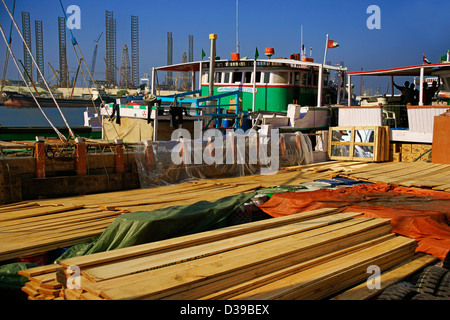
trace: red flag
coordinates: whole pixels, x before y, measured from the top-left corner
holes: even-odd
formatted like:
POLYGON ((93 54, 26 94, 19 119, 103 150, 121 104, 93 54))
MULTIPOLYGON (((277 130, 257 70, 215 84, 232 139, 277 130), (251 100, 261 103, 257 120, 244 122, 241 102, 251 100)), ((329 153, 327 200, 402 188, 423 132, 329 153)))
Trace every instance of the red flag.
POLYGON ((328 46, 329 50, 331 48, 335 48, 339 46, 338 42, 337 41, 329 40, 328 42, 328 46))

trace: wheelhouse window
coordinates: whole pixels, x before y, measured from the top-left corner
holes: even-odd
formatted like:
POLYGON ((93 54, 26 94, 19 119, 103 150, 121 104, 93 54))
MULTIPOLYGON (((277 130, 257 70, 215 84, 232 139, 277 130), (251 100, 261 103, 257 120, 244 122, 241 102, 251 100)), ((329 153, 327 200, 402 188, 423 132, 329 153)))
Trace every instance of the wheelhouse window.
POLYGON ((264 75, 264 83, 266 84, 270 83, 270 72, 265 72, 264 75))
POLYGON ((246 84, 252 83, 252 72, 245 72, 244 77, 244 83, 248 83, 246 84))
POLYGON ((256 83, 260 83, 261 81, 261 72, 256 72, 255 84, 256 83))
POLYGON ((242 72, 233 72, 232 84, 233 83, 242 83, 242 72))
POLYGON ((230 82, 230 74, 229 72, 225 72, 224 75, 224 83, 227 84, 230 82))
POLYGON ((272 83, 277 84, 288 84, 289 78, 289 73, 287 72, 273 72, 273 74, 272 83))
POLYGON ((295 86, 299 86, 300 82, 300 74, 299 72, 295 72, 294 75, 294 84, 295 86))
POLYGON ((202 83, 209 83, 209 73, 205 72, 204 72, 202 76, 202 83))

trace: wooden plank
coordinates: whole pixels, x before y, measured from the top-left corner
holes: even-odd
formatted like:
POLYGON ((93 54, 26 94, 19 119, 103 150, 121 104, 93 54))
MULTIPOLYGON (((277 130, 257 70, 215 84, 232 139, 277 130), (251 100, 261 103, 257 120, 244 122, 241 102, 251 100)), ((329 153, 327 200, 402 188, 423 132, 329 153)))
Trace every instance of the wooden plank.
POLYGON ((27 218, 37 216, 50 214, 73 210, 83 208, 83 205, 71 205, 73 206, 55 207, 57 208, 46 207, 42 207, 24 210, 9 212, 6 213, 4 212, 0 214, 0 222, 9 220, 27 218))
POLYGON ((431 255, 419 253, 395 267, 394 268, 381 273, 380 289, 369 289, 366 282, 352 288, 331 298, 331 300, 367 300, 372 298, 379 294, 388 287, 401 281, 429 265, 438 261, 439 259, 431 255))
MULTIPOLYGON (((276 259, 276 258, 283 259, 296 251, 306 255, 311 250, 317 254, 317 246, 324 245, 335 244, 339 238, 343 239, 347 239, 352 236, 360 234, 373 228, 387 226, 391 230, 389 220, 376 219, 378 220, 365 222, 353 227, 344 228, 336 231, 330 232, 324 235, 298 240, 299 236, 295 235, 289 237, 285 241, 281 241, 281 245, 277 243, 270 246, 266 243, 254 245, 250 254, 248 248, 238 249, 228 253, 224 253, 205 258, 200 261, 188 262, 181 265, 168 266, 162 273, 159 269, 135 275, 120 277, 119 281, 126 281, 125 285, 117 286, 111 289, 102 291, 102 296, 109 299, 120 299, 124 298, 131 299, 149 297, 154 294, 160 293, 175 287, 182 287, 187 284, 199 282, 207 278, 229 273, 247 267, 276 259), (175 269, 181 266, 183 270, 181 275, 177 276, 171 272, 168 272, 167 268, 171 268, 175 269), (131 280, 134 286, 129 286, 131 280)), ((272 242, 277 242, 277 240, 272 240, 272 242)))
MULTIPOLYGON (((352 268, 363 266, 367 270, 367 264, 381 265, 379 259, 384 259, 388 260, 397 254, 399 250, 406 250, 412 254, 416 244, 414 240, 402 237, 395 238, 348 255, 335 259, 313 268, 292 275, 233 297, 232 300, 260 300, 283 299, 308 299, 309 295, 317 288, 319 283, 324 280, 328 280, 327 288, 325 295, 332 293, 330 277, 334 277, 339 283, 339 274, 342 278, 342 273, 352 268), (387 259, 384 257, 389 253, 393 254, 387 259), (313 288, 307 288, 312 286, 313 288)), ((357 277, 352 273, 351 277, 354 277, 354 282, 357 277)))
POLYGON ((121 259, 125 259, 143 255, 161 253, 199 245, 203 243, 225 239, 240 235, 278 227, 324 215, 336 213, 336 209, 326 208, 307 212, 295 214, 283 217, 254 222, 241 225, 233 226, 211 231, 169 239, 131 247, 79 257, 63 260, 59 262, 62 266, 67 267, 71 265, 76 265, 82 268, 121 259))
POLYGON ((206 295, 207 290, 202 289, 202 287, 188 290, 171 296, 164 297, 164 299, 175 300, 186 300, 193 299, 210 300, 229 299, 236 295, 288 276, 318 265, 336 258, 374 245, 395 237, 393 233, 383 236, 342 249, 336 251, 325 255, 319 256, 318 258, 312 259, 306 261, 268 274, 263 276, 259 276, 251 278, 247 281, 239 283, 233 286, 229 286, 229 284, 224 285, 222 291, 218 281, 214 282, 215 292, 206 295))
POLYGON ((137 257, 86 269, 81 272, 88 278, 93 281, 100 281, 139 272, 151 270, 167 266, 197 259, 249 246, 260 243, 269 244, 271 240, 289 236, 310 230, 347 220, 362 215, 359 213, 344 213, 292 224, 285 226, 244 235, 195 246, 156 255, 148 255, 141 257, 137 257))

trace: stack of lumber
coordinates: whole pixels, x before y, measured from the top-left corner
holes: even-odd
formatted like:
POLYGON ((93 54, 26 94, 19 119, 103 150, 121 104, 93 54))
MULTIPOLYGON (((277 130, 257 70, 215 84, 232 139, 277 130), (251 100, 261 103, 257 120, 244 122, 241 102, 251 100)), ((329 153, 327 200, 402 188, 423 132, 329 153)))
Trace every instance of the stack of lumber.
POLYGON ((377 265, 383 274, 393 268, 416 261, 416 270, 431 261, 422 256, 416 259, 414 255, 416 241, 393 234, 390 220, 365 218, 359 213, 339 213, 334 209, 321 209, 288 216, 266 220, 115 250, 67 259, 47 268, 43 274, 43 267, 21 271, 32 282, 36 283, 40 277, 47 280, 43 284, 57 280, 64 285, 61 295, 66 299, 108 299, 112 300, 143 299, 168 299, 172 300, 213 299, 267 300, 272 299, 324 299, 365 282, 369 276, 367 267, 377 265), (79 283, 80 287, 72 288, 66 284, 74 283, 67 268, 77 266, 81 272, 79 283))
POLYGON ((42 206, 35 203, 29 203, 25 202, 17 204, 0 206, 0 261, 4 261, 8 260, 47 252, 52 250, 66 247, 85 242, 102 233, 113 220, 124 212, 118 211, 107 211, 96 208, 90 208, 86 209, 83 205, 68 204, 55 206, 42 206))
POLYGON ((199 201, 216 201, 225 197, 284 184, 296 184, 329 177, 331 172, 341 172, 355 168, 360 168, 361 163, 330 162, 296 167, 289 171, 281 171, 277 174, 268 176, 239 177, 209 180, 202 180, 186 182, 181 184, 147 189, 140 189, 44 200, 38 200, 34 202, 25 202, 0 206, 0 261, 44 253, 51 250, 70 246, 88 241, 93 237, 101 234, 112 221, 123 212, 148 211, 179 205, 186 205, 195 203, 199 201))
POLYGON ((411 163, 407 162, 398 162, 396 163, 388 163, 370 164, 365 167, 346 172, 340 172, 339 175, 364 181, 389 185, 408 187, 413 187, 426 188, 441 191, 450 192, 450 164, 439 164, 420 162, 411 163))

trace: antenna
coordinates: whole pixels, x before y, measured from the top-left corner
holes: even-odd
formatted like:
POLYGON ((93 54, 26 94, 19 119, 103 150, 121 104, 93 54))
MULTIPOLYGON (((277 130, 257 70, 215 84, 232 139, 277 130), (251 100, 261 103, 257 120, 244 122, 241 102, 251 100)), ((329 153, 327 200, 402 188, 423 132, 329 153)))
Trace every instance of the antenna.
POLYGON ((303 35, 303 25, 301 25, 301 57, 305 56, 304 55, 304 50, 303 35))

